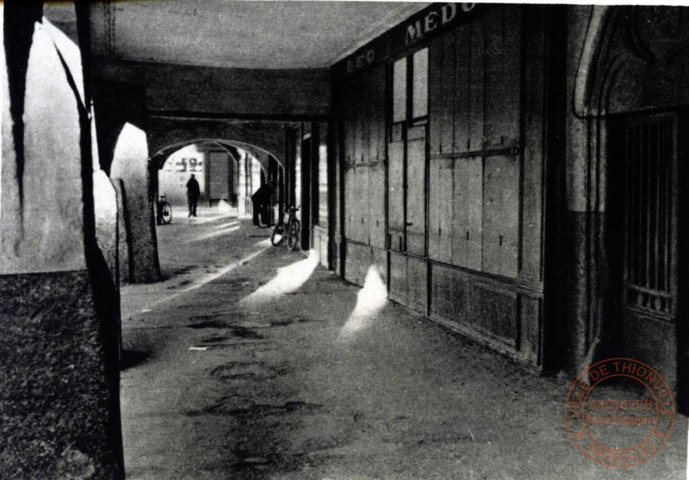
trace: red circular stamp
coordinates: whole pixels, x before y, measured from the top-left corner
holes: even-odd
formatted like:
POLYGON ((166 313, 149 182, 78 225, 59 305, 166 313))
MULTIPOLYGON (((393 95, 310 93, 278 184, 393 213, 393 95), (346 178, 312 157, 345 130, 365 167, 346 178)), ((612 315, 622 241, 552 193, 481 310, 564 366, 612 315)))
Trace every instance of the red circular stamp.
POLYGON ((660 451, 670 437, 675 418, 675 406, 672 392, 663 378, 654 369, 639 361, 627 358, 611 358, 596 363, 581 372, 570 388, 565 405, 565 419, 567 429, 574 444, 589 458, 600 464, 613 467, 629 467, 643 463, 660 451))

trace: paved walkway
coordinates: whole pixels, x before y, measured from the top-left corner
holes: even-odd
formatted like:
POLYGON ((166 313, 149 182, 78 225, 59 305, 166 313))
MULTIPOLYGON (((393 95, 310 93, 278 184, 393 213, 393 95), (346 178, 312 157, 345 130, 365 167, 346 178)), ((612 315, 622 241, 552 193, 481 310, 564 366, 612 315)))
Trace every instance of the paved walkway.
POLYGON ((384 286, 375 272, 370 272, 365 290, 345 283, 300 253, 269 246, 268 230, 257 229, 244 220, 225 217, 199 223, 182 218, 158 229, 161 260, 166 280, 158 284, 123 287, 122 300, 127 369, 122 374, 122 418, 128 479, 313 479, 324 480, 421 479, 467 479, 686 478, 687 418, 679 416, 669 443, 656 457, 640 467, 614 469, 597 465, 583 456, 571 442, 564 425, 564 402, 571 378, 540 378, 385 299, 384 286))

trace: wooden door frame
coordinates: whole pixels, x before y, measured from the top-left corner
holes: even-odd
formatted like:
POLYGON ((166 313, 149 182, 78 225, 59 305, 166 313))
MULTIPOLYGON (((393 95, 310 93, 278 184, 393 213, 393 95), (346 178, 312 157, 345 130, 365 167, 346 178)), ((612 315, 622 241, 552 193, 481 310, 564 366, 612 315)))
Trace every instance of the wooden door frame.
MULTIPOLYGON (((430 45, 423 44, 406 51, 400 55, 390 59, 386 69, 385 120, 385 160, 384 164, 385 178, 385 239, 387 264, 386 269, 387 289, 390 293, 391 277, 391 254, 398 254, 406 258, 410 257, 424 262, 426 270, 425 282, 426 294, 424 310, 425 316, 430 316, 431 300, 431 267, 428 253, 429 243, 429 192, 430 158, 429 136, 430 132, 430 91, 427 85, 426 106, 426 115, 413 118, 414 60, 414 54, 426 48, 430 58, 430 45), (423 254, 409 253, 409 216, 408 212, 409 196, 409 131, 420 127, 424 129, 423 166, 424 178, 422 182, 424 204, 422 208, 424 217, 423 234, 423 254), (389 146, 393 141, 393 130, 398 124, 401 129, 401 137, 399 141, 403 142, 402 165, 402 183, 403 195, 402 247, 399 251, 392 249, 389 208, 390 169, 389 146), (405 120, 393 122, 394 87, 394 64, 401 59, 406 59, 405 114, 405 120)), ((430 65, 427 67, 427 81, 430 86, 430 65)))

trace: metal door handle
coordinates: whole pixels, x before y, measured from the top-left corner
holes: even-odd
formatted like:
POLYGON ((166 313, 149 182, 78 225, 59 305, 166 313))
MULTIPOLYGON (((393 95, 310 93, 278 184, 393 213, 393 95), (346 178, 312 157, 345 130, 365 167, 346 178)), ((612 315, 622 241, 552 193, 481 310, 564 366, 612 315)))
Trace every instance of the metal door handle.
POLYGON ((406 226, 412 226, 413 224, 413 222, 408 222, 407 221, 406 226))

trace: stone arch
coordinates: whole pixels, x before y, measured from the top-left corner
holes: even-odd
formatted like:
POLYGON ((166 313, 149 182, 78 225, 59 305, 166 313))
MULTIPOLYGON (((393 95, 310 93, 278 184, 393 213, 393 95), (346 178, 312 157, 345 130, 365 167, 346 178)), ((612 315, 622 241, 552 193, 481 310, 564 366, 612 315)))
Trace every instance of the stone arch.
POLYGON ((602 117, 612 114, 689 103, 689 89, 687 83, 689 68, 686 50, 689 45, 689 14, 680 7, 669 7, 593 6, 584 39, 576 76, 573 100, 574 114, 580 117, 602 117))
POLYGON ((580 59, 576 74, 574 91, 573 108, 575 115, 582 117, 587 115, 590 111, 589 106, 591 101, 594 79, 598 76, 596 72, 597 60, 600 55, 602 38, 607 31, 607 27, 612 7, 600 5, 594 5, 592 9, 584 40, 580 59))
POLYGON ((284 167, 285 137, 283 124, 276 122, 225 122, 194 120, 184 119, 180 120, 154 117, 147 122, 147 132, 150 152, 155 152, 150 158, 173 145, 188 145, 206 139, 213 141, 218 141, 244 148, 242 145, 259 149, 276 159, 284 167))
POLYGON ((227 151, 236 163, 237 159, 234 156, 234 152, 228 147, 239 148, 248 152, 256 158, 264 172, 268 172, 268 165, 269 157, 273 157, 282 167, 282 163, 275 156, 272 152, 268 151, 261 147, 244 142, 217 138, 198 138, 179 141, 164 147, 152 154, 150 158, 157 169, 161 169, 169 157, 178 150, 193 144, 213 144, 227 151))

